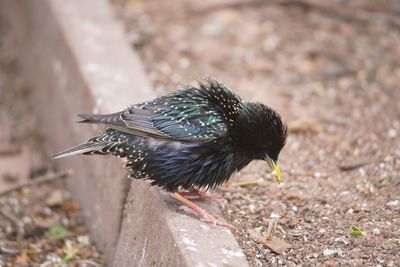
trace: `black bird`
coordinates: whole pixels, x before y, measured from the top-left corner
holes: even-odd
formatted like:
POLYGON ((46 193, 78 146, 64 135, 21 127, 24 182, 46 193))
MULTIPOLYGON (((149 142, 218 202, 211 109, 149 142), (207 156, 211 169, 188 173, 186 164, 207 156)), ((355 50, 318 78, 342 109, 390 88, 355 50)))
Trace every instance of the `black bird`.
POLYGON ((169 192, 173 198, 180 200, 205 220, 214 224, 232 227, 231 225, 223 223, 187 199, 185 195, 204 195, 203 191, 217 187, 229 179, 233 172, 238 171, 255 159, 265 160, 275 173, 276 181, 281 182, 280 170, 277 164, 278 156, 285 143, 288 131, 277 112, 261 103, 248 102, 242 101, 240 97, 221 83, 213 79, 207 79, 206 82, 199 82, 197 87, 184 85, 177 91, 150 101, 130 106, 124 111, 106 115, 80 114, 83 123, 102 123, 108 128, 101 134, 84 143, 56 154, 53 158, 58 158, 80 154, 90 155, 91 154, 112 155, 127 159, 126 167, 130 170, 129 177, 135 179, 149 179, 152 185, 161 187, 169 192), (177 190, 189 190, 184 193, 177 190))

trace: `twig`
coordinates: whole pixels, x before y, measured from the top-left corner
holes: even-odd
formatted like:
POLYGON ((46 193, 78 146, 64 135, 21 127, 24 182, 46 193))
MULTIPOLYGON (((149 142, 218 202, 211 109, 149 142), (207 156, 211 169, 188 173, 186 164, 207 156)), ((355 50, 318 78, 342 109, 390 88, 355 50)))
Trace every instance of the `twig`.
POLYGON ((3 207, 1 207, 0 211, 0 215, 1 215, 6 219, 12 223, 17 229, 17 240, 21 240, 25 234, 25 230, 22 221, 13 214, 3 207))
POLYGON ((364 166, 370 163, 370 160, 368 159, 355 159, 353 160, 349 160, 340 164, 339 165, 339 169, 342 171, 350 171, 364 166))
POLYGON ((27 182, 16 185, 5 190, 0 192, 0 197, 8 194, 22 188, 26 187, 30 187, 43 183, 51 181, 58 179, 67 177, 73 174, 73 170, 67 170, 65 171, 59 172, 52 174, 47 174, 43 176, 27 181, 27 182))
POLYGON ((19 246, 20 244, 19 242, 8 240, 1 240, 0 243, 0 255, 3 254, 3 255, 6 254, 15 256, 19 254, 20 252, 19 246))
POLYGON ((19 227, 21 226, 20 220, 14 215, 8 211, 8 210, 3 207, 0 210, 0 214, 9 221, 15 225, 19 227))
POLYGON ((268 221, 268 226, 267 231, 265 236, 266 238, 266 240, 272 240, 273 236, 273 233, 275 229, 277 222, 276 218, 268 221))
POLYGON ((79 266, 99 266, 101 265, 91 260, 79 260, 78 262, 79 266))

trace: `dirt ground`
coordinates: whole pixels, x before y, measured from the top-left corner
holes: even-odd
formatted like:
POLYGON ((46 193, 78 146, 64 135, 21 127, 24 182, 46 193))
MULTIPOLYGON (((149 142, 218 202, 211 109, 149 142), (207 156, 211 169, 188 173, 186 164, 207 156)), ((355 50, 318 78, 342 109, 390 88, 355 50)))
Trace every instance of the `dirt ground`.
POLYGON ((52 166, 51 154, 40 132, 28 100, 30 89, 24 82, 17 64, 18 53, 8 26, 0 19, 0 266, 60 266, 102 266, 106 263, 104 256, 98 252, 91 242, 80 213, 79 203, 74 201, 61 179, 53 178, 61 175, 52 166))
POLYGON ((264 102, 279 111, 289 126, 288 143, 279 157, 284 180, 282 186, 275 185, 264 162, 255 162, 233 178, 231 183, 217 192, 227 200, 223 212, 226 219, 239 229, 235 234, 249 261, 252 266, 400 266, 400 59, 400 1, 283 1, 231 0, 205 1, 183 0, 175 1, 113 0, 118 16, 124 21, 131 44, 140 54, 157 92, 161 94, 175 88, 177 83, 190 83, 207 75, 219 79, 239 93, 246 100, 264 102), (277 222, 273 235, 289 244, 290 248, 272 252, 264 235, 271 219, 277 222), (349 229, 353 225, 360 228, 363 235, 357 236, 349 229))

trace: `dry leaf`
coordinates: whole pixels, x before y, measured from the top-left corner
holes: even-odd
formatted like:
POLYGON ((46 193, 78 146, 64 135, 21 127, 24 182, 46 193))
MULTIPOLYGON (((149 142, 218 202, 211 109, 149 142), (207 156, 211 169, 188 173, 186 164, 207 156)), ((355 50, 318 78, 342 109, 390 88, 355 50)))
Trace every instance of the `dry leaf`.
POLYGON ((16 257, 15 262, 16 266, 29 266, 30 259, 27 253, 26 252, 22 252, 21 254, 16 257))
POLYGON ((259 242, 264 243, 265 237, 261 234, 261 230, 260 228, 256 228, 254 229, 250 229, 247 231, 251 237, 255 239, 259 242))
POLYGON ((33 219, 36 226, 44 229, 48 229, 49 228, 53 225, 60 221, 60 216, 59 214, 55 214, 51 216, 35 216, 33 219))
POLYGON ((291 245, 284 241, 275 237, 270 237, 270 238, 265 240, 265 244, 269 249, 278 254, 281 254, 287 251, 291 246, 291 245))
POLYGON ((76 212, 80 211, 80 204, 78 202, 74 201, 66 201, 65 203, 64 201, 63 208, 65 209, 69 212, 76 212))
POLYGON ((281 254, 287 251, 291 246, 291 245, 284 241, 278 238, 272 236, 272 237, 267 238, 265 233, 261 233, 261 230, 258 228, 254 228, 256 229, 252 229, 248 230, 248 234, 249 233, 251 237, 264 244, 272 251, 278 254, 281 254))
POLYGON ((286 196, 287 201, 300 201, 302 199, 300 194, 292 193, 288 193, 286 196))
POLYGON ((335 267, 339 266, 339 263, 336 261, 332 259, 327 259, 329 260, 324 261, 322 265, 324 267, 335 267))
POLYGON ((64 199, 64 195, 62 190, 58 189, 54 191, 50 193, 50 195, 46 200, 46 204, 52 207, 53 206, 61 205, 63 203, 64 199))

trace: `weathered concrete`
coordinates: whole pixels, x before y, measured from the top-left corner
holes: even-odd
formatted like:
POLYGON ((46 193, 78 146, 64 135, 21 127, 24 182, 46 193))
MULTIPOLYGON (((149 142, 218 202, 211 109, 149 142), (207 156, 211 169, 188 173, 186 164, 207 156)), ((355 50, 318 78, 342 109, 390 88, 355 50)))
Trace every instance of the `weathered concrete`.
POLYGON ((23 147, 11 146, 5 149, 6 153, 0 153, 0 177, 4 178, 8 176, 12 181, 8 181, 7 179, 0 179, 0 190, 6 190, 14 186, 16 182, 21 183, 25 182, 28 180, 32 163, 32 157, 31 152, 28 147, 22 146, 23 147))
MULTIPOLYGON (((146 182, 133 184, 127 202, 118 246, 113 266, 129 266, 133 263, 143 266, 247 266, 245 256, 238 246, 230 230, 205 223, 196 218, 177 212, 178 204, 166 194, 155 188, 149 188, 146 182)), ((201 203, 197 203, 213 213, 219 214, 217 207, 201 203)))
MULTIPOLYGON (((20 51, 22 65, 27 81, 32 84, 34 91, 32 95, 35 110, 39 116, 43 131, 55 152, 88 139, 88 138, 99 131, 95 128, 76 124, 78 112, 109 112, 126 107, 129 103, 143 100, 152 93, 138 60, 123 40, 123 30, 112 18, 109 7, 105 1, 47 1, 37 0, 35 1, 10 1, 2 2, 2 13, 6 15, 14 26, 20 51)), ((112 258, 118 237, 121 215, 125 193, 128 184, 119 159, 100 157, 93 158, 78 157, 56 161, 60 168, 74 168, 75 174, 69 181, 69 186, 80 203, 95 241, 108 257, 112 258)))
MULTIPOLYGON (((21 61, 27 81, 35 89, 31 97, 44 132, 55 152, 68 146, 84 141, 101 130, 97 127, 75 124, 77 120, 76 113, 100 113, 112 112, 122 109, 130 104, 154 97, 138 57, 133 53, 125 39, 122 28, 113 17, 109 3, 104 0, 69 1, 55 0, 20 0, 8 1, 2 0, 0 4, 0 13, 7 18, 14 29, 21 52, 21 61)), ((121 266, 154 265, 161 266, 248 266, 246 261, 231 233, 225 229, 208 225, 194 218, 176 212, 177 204, 156 188, 152 188, 142 181, 128 181, 118 158, 99 157, 78 157, 56 161, 61 168, 73 168, 76 174, 70 179, 69 186, 75 196, 80 202, 92 236, 98 245, 107 255, 111 266, 121 266)), ((215 208, 207 205, 207 209, 215 208)))

